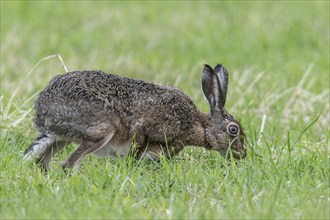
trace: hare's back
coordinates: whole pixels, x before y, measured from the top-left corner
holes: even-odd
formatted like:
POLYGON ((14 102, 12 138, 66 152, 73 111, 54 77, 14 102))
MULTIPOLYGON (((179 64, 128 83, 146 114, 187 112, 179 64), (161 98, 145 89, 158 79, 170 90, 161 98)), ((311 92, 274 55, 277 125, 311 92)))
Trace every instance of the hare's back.
POLYGON ((119 76, 112 74, 107 74, 100 71, 77 71, 54 77, 45 89, 40 94, 35 104, 36 114, 35 121, 38 128, 43 128, 48 129, 52 126, 58 126, 63 127, 64 123, 69 130, 73 127, 89 127, 95 124, 109 120, 115 121, 114 117, 124 118, 123 116, 138 110, 144 102, 138 100, 157 100, 156 97, 167 92, 168 88, 139 80, 119 76))
POLYGON ((110 100, 117 99, 135 99, 142 95, 166 93, 167 88, 140 80, 123 77, 113 74, 107 74, 101 71, 76 71, 57 76, 52 79, 48 85, 40 95, 40 97, 50 97, 70 101, 76 101, 82 104, 85 100, 89 104, 94 102, 101 101, 106 105, 110 100))

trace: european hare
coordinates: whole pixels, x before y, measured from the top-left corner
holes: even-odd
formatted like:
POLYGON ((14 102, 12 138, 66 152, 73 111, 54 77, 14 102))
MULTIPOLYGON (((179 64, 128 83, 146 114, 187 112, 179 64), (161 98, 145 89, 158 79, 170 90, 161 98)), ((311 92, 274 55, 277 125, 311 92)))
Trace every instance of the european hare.
POLYGON ((70 155, 62 165, 63 169, 69 169, 82 160, 91 153, 101 156, 123 156, 131 152, 137 159, 146 158, 157 159, 161 153, 168 158, 178 154, 186 146, 193 145, 216 150, 223 156, 228 155, 226 150, 230 149, 234 158, 238 159, 246 157, 246 150, 244 146, 244 134, 241 125, 224 108, 226 100, 228 81, 228 73, 223 65, 218 64, 214 69, 208 65, 204 65, 202 76, 202 88, 205 96, 209 103, 210 110, 208 114, 200 112, 196 107, 191 99, 181 91, 175 87, 157 85, 139 80, 104 73, 100 71, 75 71, 54 77, 45 89, 40 94, 36 101, 35 106, 36 115, 34 121, 40 134, 31 145, 24 151, 24 157, 34 158, 36 163, 46 170, 49 170, 49 162, 52 156, 72 142, 79 143, 79 147, 70 155), (131 142, 136 142, 134 149, 131 142))

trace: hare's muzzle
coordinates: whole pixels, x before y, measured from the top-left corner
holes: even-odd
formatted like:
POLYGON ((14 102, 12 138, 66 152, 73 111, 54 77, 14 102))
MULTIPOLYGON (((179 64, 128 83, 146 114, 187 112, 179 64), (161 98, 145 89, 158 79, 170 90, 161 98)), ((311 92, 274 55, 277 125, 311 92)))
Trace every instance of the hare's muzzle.
POLYGON ((238 151, 233 149, 231 150, 232 152, 233 157, 236 159, 244 159, 246 157, 247 153, 246 149, 244 148, 239 150, 238 151))
POLYGON ((243 159, 245 158, 247 154, 247 150, 245 146, 244 145, 244 137, 237 137, 233 140, 232 144, 231 149, 232 154, 235 159, 243 159))

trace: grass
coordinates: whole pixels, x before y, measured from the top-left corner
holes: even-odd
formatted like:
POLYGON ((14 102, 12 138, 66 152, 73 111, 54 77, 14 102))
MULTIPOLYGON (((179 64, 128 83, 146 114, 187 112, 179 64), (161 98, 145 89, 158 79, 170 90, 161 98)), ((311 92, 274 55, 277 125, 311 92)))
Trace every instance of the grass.
POLYGON ((330 113, 329 94, 329 1, 256 2, 252 1, 196 2, 63 2, 1 1, 1 41, 0 148, 1 186, 0 219, 35 218, 53 218, 172 219, 217 219, 221 218, 260 219, 329 219, 329 136, 330 113), (240 119, 248 136, 249 155, 246 159, 236 163, 224 160, 218 153, 187 147, 177 158, 170 160, 163 159, 158 163, 144 161, 138 162, 123 158, 111 159, 86 158, 78 170, 68 177, 63 173, 59 164, 73 150, 74 145, 53 159, 49 178, 45 178, 35 165, 22 162, 22 153, 36 135, 32 120, 34 98, 54 75, 75 69, 96 69, 151 81, 178 86, 192 98, 201 110, 209 111, 200 88, 200 74, 204 62, 213 65, 222 62, 231 73, 227 104, 228 111, 240 119))

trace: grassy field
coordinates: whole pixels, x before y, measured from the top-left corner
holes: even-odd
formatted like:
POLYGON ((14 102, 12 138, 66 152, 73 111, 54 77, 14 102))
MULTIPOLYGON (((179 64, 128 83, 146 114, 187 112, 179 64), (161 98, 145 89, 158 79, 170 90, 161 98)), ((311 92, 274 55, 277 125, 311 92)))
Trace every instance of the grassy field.
POLYGON ((0 158, 1 175, 0 196, 0 219, 29 218, 58 218, 159 219, 218 219, 222 218, 247 219, 326 219, 330 216, 329 173, 329 123, 329 1, 286 1, 182 2, 123 2, 1 1, 1 31, 0 158), (34 115, 33 102, 35 97, 53 76, 69 70, 96 69, 155 82, 179 87, 192 98, 200 109, 208 112, 208 106, 202 94, 200 82, 201 71, 204 63, 212 64, 223 63, 231 73, 227 104, 227 110, 238 118, 246 129, 249 152, 247 158, 237 163, 223 159, 218 153, 204 151, 199 148, 187 147, 177 158, 170 160, 162 159, 159 163, 144 161, 136 162, 129 159, 99 159, 92 156, 87 158, 71 176, 65 176, 60 167, 60 162, 73 150, 72 146, 56 156, 51 164, 52 170, 47 180, 34 164, 22 162, 22 153, 36 135, 32 120, 34 115), (263 135, 259 136, 263 123, 263 135))

